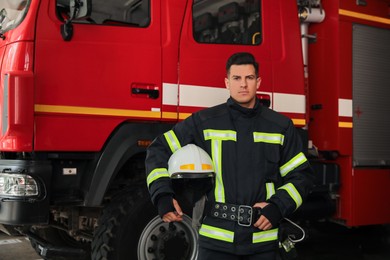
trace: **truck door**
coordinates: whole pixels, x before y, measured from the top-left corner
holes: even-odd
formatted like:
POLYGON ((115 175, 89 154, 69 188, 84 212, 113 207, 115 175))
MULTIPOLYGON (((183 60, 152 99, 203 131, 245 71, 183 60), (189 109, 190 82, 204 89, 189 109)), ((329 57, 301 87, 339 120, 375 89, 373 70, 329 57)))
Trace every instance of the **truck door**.
POLYGON ((301 41, 298 18, 292 10, 296 8, 294 1, 277 1, 243 0, 228 1, 224 0, 209 0, 199 1, 193 0, 191 8, 188 8, 180 40, 180 59, 179 114, 180 118, 184 118, 197 109, 214 105, 225 102, 229 94, 225 88, 224 79, 226 75, 225 66, 228 57, 237 52, 251 52, 261 64, 259 73, 262 80, 258 93, 271 98, 271 108, 290 117, 297 126, 305 126, 305 103, 304 80, 302 68, 301 41))
POLYGON ((225 102, 229 96, 224 84, 225 72, 225 64, 228 57, 235 52, 242 51, 249 51, 259 58, 262 54, 264 48, 258 48, 261 44, 260 7, 260 1, 235 1, 208 0, 204 1, 189 1, 193 8, 188 8, 181 37, 179 71, 180 75, 179 96, 179 116, 182 120, 192 112, 200 108, 208 107, 225 102))
POLYGON ((42 1, 41 8, 37 22, 35 57, 36 89, 35 105, 37 134, 36 139, 36 149, 62 149, 95 150, 99 149, 109 134, 117 125, 126 120, 159 120, 161 116, 161 62, 160 1, 140 0, 118 0, 114 1, 98 0, 91 1, 91 13, 89 17, 72 21, 73 34, 70 40, 64 40, 61 34, 61 27, 70 16, 70 0, 58 0, 54 1, 42 1), (68 127, 79 125, 79 117, 85 118, 83 127, 68 127), (75 136, 83 136, 82 140, 77 148, 75 136), (67 141, 73 144, 71 148, 66 145, 67 141), (99 131, 92 130, 99 124, 99 131))

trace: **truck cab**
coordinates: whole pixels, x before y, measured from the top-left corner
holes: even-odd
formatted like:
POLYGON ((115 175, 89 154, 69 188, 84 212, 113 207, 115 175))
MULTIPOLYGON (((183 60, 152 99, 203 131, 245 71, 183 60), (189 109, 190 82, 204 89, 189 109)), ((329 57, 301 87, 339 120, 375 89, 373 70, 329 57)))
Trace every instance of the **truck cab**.
MULTIPOLYGON (((344 41, 331 41, 340 23, 343 30, 353 22, 368 23, 364 19, 348 16, 338 10, 375 15, 384 19, 379 26, 388 33, 389 27, 381 11, 389 1, 372 1, 367 8, 353 0, 346 1, 340 6, 336 0, 323 6, 319 0, 237 0, 233 1, 217 0, 114 0, 4 0, 0 5, 0 225, 3 231, 17 230, 29 237, 34 248, 45 259, 67 258, 72 259, 197 259, 197 232, 191 226, 192 203, 185 191, 178 190, 186 215, 182 223, 168 224, 162 222, 150 200, 146 187, 144 163, 146 148, 155 137, 171 129, 173 125, 198 110, 225 102, 229 96, 224 84, 226 59, 235 52, 251 52, 260 62, 261 87, 258 95, 273 109, 288 116, 302 133, 303 142, 312 139, 319 147, 311 146, 317 153, 307 153, 315 161, 319 177, 311 204, 316 206, 300 216, 314 215, 318 218, 335 218, 351 225, 369 224, 369 222, 350 222, 352 217, 346 213, 353 200, 351 191, 354 180, 350 178, 352 149, 351 128, 341 129, 332 121, 339 97, 324 92, 325 65, 337 63, 337 68, 348 74, 352 65, 324 53, 342 46, 344 41), (323 15, 326 9, 330 10, 327 22, 314 24, 303 34, 300 26, 307 22, 304 12, 323 15), (334 146, 335 135, 339 130, 337 137, 346 141, 345 146, 334 146), (344 209, 335 209, 340 200, 344 209), (310 54, 309 64, 303 54, 310 54), (340 179, 344 182, 339 193, 340 179), (305 49, 305 39, 310 41, 305 49)), ((349 89, 336 92, 341 96, 341 106, 351 108, 349 89)), ((383 181, 388 172, 387 164, 380 166, 387 170, 381 173, 383 181)), ((371 22, 370 26, 378 26, 378 22, 371 22)), ((380 219, 381 224, 390 220, 380 219)))

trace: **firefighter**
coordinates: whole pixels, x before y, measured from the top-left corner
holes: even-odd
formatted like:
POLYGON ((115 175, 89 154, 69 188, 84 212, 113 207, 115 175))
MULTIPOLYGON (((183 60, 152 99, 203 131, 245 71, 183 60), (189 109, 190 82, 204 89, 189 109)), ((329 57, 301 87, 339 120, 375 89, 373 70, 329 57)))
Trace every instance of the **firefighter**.
POLYGON ((168 172, 168 161, 171 155, 181 147, 191 143, 203 148, 212 158, 215 170, 215 179, 213 187, 207 193, 207 205, 199 232, 199 259, 276 259, 278 244, 278 223, 284 217, 288 216, 300 206, 313 184, 311 168, 303 152, 303 144, 290 119, 262 105, 256 97, 256 93, 262 81, 258 74, 258 64, 251 53, 235 53, 227 60, 225 84, 230 93, 230 97, 226 103, 199 111, 174 126, 171 130, 156 138, 147 150, 146 165, 147 183, 152 200, 164 222, 182 221, 183 212, 175 197, 175 193, 168 172))

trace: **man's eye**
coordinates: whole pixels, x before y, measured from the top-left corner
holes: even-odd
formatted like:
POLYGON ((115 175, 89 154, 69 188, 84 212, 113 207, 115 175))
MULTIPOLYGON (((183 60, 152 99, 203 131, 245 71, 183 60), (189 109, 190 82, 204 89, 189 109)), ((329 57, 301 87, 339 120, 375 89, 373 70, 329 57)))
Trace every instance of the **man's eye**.
POLYGON ((251 80, 255 80, 257 78, 254 76, 248 76, 247 79, 251 80))

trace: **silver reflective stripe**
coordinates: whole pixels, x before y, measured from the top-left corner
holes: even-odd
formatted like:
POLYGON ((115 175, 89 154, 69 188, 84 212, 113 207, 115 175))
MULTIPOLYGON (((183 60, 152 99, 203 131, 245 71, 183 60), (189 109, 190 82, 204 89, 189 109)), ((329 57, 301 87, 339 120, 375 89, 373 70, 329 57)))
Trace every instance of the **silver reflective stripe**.
POLYGON ((292 183, 288 183, 277 189, 279 190, 281 189, 286 190, 289 195, 294 201, 296 204, 296 210, 300 205, 301 207, 302 202, 302 198, 300 194, 296 188, 292 183))
POLYGON ((255 243, 260 243, 264 242, 273 241, 278 239, 278 228, 274 229, 269 230, 253 233, 252 242, 255 243))
POLYGON ((223 180, 222 175, 222 141, 236 141, 237 139, 235 131, 229 130, 224 130, 206 129, 203 131, 205 140, 211 140, 211 149, 212 157, 214 164, 216 176, 215 179, 216 180, 215 185, 214 195, 217 202, 225 202, 225 196, 223 180))
POLYGON ((261 142, 275 144, 283 145, 284 141, 284 135, 276 133, 255 132, 254 132, 253 133, 254 142, 261 142))
POLYGON ((176 135, 173 130, 167 131, 169 132, 164 133, 164 136, 169 146, 172 153, 173 153, 182 147, 176 135))
POLYGON ((301 152, 299 153, 289 161, 282 166, 280 168, 280 173, 282 177, 286 176, 287 174, 293 170, 307 161, 307 159, 303 153, 301 152))
POLYGON ((221 240, 227 242, 233 243, 234 239, 234 232, 227 230, 211 226, 203 224, 202 225, 200 229, 199 234, 203 236, 218 240, 221 240))
POLYGON ((166 168, 156 168, 148 175, 147 180, 147 186, 149 187, 152 182, 160 178, 165 177, 169 177, 169 174, 166 168))
POLYGON ((266 199, 267 201, 270 197, 271 199, 271 196, 275 194, 275 188, 274 183, 270 182, 269 182, 267 183, 266 184, 266 199))

